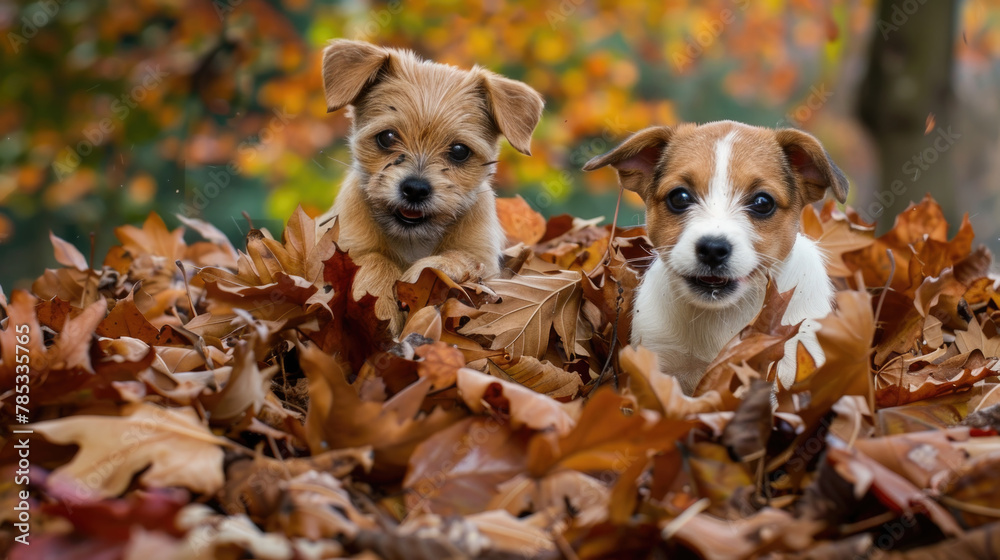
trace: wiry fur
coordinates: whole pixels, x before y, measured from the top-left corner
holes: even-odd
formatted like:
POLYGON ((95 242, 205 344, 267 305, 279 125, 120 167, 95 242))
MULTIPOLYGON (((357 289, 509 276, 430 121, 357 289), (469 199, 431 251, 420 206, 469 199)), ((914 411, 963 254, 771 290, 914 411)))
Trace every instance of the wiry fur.
POLYGON ((798 335, 788 342, 777 372, 782 385, 794 382, 796 345, 801 342, 819 364, 825 359, 815 337, 816 321, 830 312, 834 288, 826 274, 824 258, 815 242, 798 233, 800 210, 832 189, 838 200, 846 200, 848 182, 811 135, 792 129, 773 130, 724 121, 701 125, 685 124, 674 128, 655 127, 638 132, 615 149, 588 162, 585 171, 612 164, 618 171, 622 186, 641 194, 647 207, 647 230, 657 253, 637 292, 631 343, 644 345, 658 354, 662 370, 677 376, 685 392, 692 393, 712 360, 729 340, 748 324, 762 307, 768 275, 775 280, 780 291, 795 290, 781 322, 790 325, 802 322, 798 335), (722 274, 708 270, 696 255, 696 244, 704 237, 720 237, 732 246, 722 274), (693 194, 697 202, 681 213, 672 212, 665 201, 669 193, 681 185, 693 194), (724 274, 731 284, 726 290, 696 291, 687 278, 724 274), (768 217, 752 216, 746 205, 760 192, 772 196, 777 209, 768 217))
POLYGON ((353 297, 360 298, 367 292, 377 296, 376 315, 390 321, 390 329, 397 334, 403 323, 395 301, 394 287, 396 280, 414 281, 425 267, 441 270, 456 281, 484 279, 499 274, 499 259, 505 237, 496 215, 495 196, 489 181, 495 173, 501 134, 520 152, 529 153, 530 136, 539 119, 543 104, 541 96, 526 85, 477 67, 469 71, 420 59, 411 52, 379 47, 362 42, 335 40, 325 49, 323 73, 329 111, 351 105, 352 127, 349 141, 353 160, 333 207, 319 221, 328 227, 334 215, 340 217, 340 246, 348 249, 355 263, 361 267, 355 279, 353 297), (429 182, 433 194, 417 209, 401 196, 401 182, 414 176, 429 182), (448 149, 457 142, 468 146, 472 155, 464 162, 449 160, 448 149), (399 210, 421 210, 425 222, 409 226, 397 219, 399 210), (377 144, 376 135, 385 130, 395 131, 398 140, 387 149, 377 144))

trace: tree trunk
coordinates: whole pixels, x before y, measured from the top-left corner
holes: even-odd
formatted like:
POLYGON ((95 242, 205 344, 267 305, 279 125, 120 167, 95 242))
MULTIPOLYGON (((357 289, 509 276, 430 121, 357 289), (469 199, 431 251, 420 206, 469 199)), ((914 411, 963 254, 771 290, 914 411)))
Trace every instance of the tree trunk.
POLYGON ((879 149, 881 183, 878 189, 859 200, 859 211, 870 221, 878 221, 880 232, 889 229, 896 214, 904 210, 909 201, 919 201, 928 191, 940 203, 950 224, 957 228, 960 215, 956 201, 951 148, 957 142, 962 142, 962 131, 955 129, 952 120, 953 91, 952 86, 953 55, 958 4, 957 0, 880 0, 876 16, 876 29, 872 40, 867 74, 861 86, 858 111, 861 120, 869 130, 879 149), (926 133, 929 115, 933 115, 934 129, 926 133))

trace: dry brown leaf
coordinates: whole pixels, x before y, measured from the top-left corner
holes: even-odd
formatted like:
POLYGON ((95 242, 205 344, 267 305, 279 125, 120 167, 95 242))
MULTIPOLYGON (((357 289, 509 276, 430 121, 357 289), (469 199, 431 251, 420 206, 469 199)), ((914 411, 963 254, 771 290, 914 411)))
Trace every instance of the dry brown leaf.
POLYGON ((133 476, 142 471, 138 479, 143 486, 153 488, 180 486, 202 494, 210 494, 221 488, 223 483, 222 461, 224 447, 232 445, 226 440, 215 436, 203 425, 191 408, 165 408, 143 403, 122 407, 120 416, 75 416, 32 424, 31 428, 51 442, 63 445, 74 444, 80 447, 73 460, 58 468, 51 475, 49 484, 60 483, 74 489, 78 498, 102 498, 120 495, 129 485, 133 476))
POLYGON ((462 353, 454 347, 440 341, 417 347, 415 351, 416 356, 423 359, 417 365, 417 373, 423 378, 427 378, 433 387, 438 389, 450 386, 455 383, 458 370, 464 367, 466 363, 462 353))
POLYGON ((324 276, 325 262, 336 253, 337 228, 330 228, 317 240, 315 223, 299 206, 290 219, 284 233, 284 244, 272 239, 266 232, 254 229, 247 234, 247 253, 238 253, 236 273, 218 267, 207 267, 200 270, 199 275, 213 297, 210 309, 214 314, 225 314, 235 308, 245 309, 259 319, 275 321, 303 320, 309 306, 319 306, 331 311, 330 304, 335 295, 333 287, 324 276))
POLYGON ((563 401, 572 399, 579 395, 584 385, 578 374, 555 366, 549 361, 542 361, 529 356, 522 356, 516 363, 507 364, 502 367, 491 361, 490 374, 501 379, 514 382, 551 398, 563 401))
POLYGON ((962 331, 955 331, 955 342, 960 353, 968 353, 977 349, 981 351, 986 358, 1000 358, 1000 331, 995 323, 986 316, 982 321, 974 319, 969 322, 968 330, 962 331))
POLYGON ((871 351, 871 342, 874 335, 874 318, 869 295, 863 292, 845 291, 836 294, 836 311, 819 321, 821 327, 817 332, 817 338, 825 354, 826 362, 809 377, 795 384, 791 390, 796 393, 807 389, 810 394, 810 406, 799 414, 811 426, 830 410, 843 395, 868 395, 871 375, 869 362, 871 351))
POLYGON ((735 412, 733 419, 727 424, 722 435, 721 442, 729 449, 731 456, 735 457, 744 462, 754 461, 763 457, 766 451, 769 438, 771 434, 773 418, 771 404, 771 396, 772 384, 758 379, 751 386, 740 405, 735 412))
POLYGON ((497 198, 496 202, 498 218, 507 236, 509 244, 523 243, 527 245, 532 245, 538 242, 546 232, 546 221, 542 215, 532 209, 520 195, 509 198, 497 198))
POLYGON ((173 373, 188 372, 203 368, 213 369, 217 364, 229 362, 229 356, 217 348, 209 346, 203 348, 203 352, 191 347, 155 347, 156 353, 156 358, 153 364, 154 368, 163 373, 173 373))
POLYGON ((332 538, 342 536, 353 537, 361 530, 372 530, 378 528, 373 516, 361 513, 355 506, 348 491, 340 481, 329 473, 309 470, 281 484, 285 492, 277 517, 279 526, 283 529, 285 534, 291 537, 303 537, 313 541, 325 538, 332 538))
POLYGON ((88 372, 94 372, 90 357, 90 349, 94 341, 94 334, 97 327, 104 318, 107 312, 107 303, 102 299, 88 306, 75 318, 67 319, 54 343, 48 350, 46 355, 48 367, 54 370, 79 368, 88 372))
POLYGON ((103 337, 116 338, 125 336, 138 339, 150 345, 186 345, 190 342, 168 325, 160 329, 156 329, 139 310, 134 301, 135 289, 124 298, 119 300, 97 327, 96 334, 103 337))
POLYGON ((893 290, 912 296, 925 277, 939 275, 945 266, 956 263, 968 256, 971 246, 972 236, 971 227, 965 219, 955 239, 949 242, 947 238, 948 225, 939 205, 927 195, 919 204, 911 204, 896 217, 894 227, 868 247, 843 254, 843 260, 850 269, 861 273, 865 286, 874 288, 889 284, 893 290), (892 251, 893 259, 887 254, 892 251))
POLYGON ((628 375, 627 387, 630 393, 635 396, 638 405, 642 408, 653 410, 669 418, 684 418, 690 415, 719 410, 722 406, 722 399, 717 391, 710 390, 696 397, 690 397, 684 394, 676 377, 663 373, 659 369, 656 355, 644 347, 627 346, 620 353, 621 367, 628 375))
POLYGON ((733 459, 729 450, 724 445, 708 442, 698 442, 690 447, 687 459, 693 481, 697 489, 697 496, 710 499, 709 511, 723 517, 732 516, 730 502, 737 491, 753 487, 754 481, 753 474, 749 466, 733 459))
POLYGON ((880 433, 888 435, 908 433, 931 430, 947 429, 959 423, 967 413, 966 407, 962 404, 946 403, 920 404, 914 404, 878 409, 876 413, 880 433))
POLYGON ((42 333, 35 311, 36 298, 24 290, 15 290, 11 295, 11 301, 2 307, 7 320, 6 327, 0 331, 0 386, 7 388, 14 387, 16 375, 28 375, 34 385, 47 366, 45 359, 46 355, 42 333), (23 365, 25 360, 34 367, 17 368, 17 364, 23 365), (18 355, 27 357, 18 361, 18 355))
POLYGON ((500 550, 494 550, 495 545, 479 531, 479 527, 466 518, 458 517, 442 518, 433 514, 410 517, 402 524, 389 530, 369 531, 361 530, 352 543, 353 547, 368 551, 360 556, 365 560, 395 559, 416 560, 429 560, 471 558, 507 558, 510 554, 500 550))
POLYGON ((463 368, 458 371, 457 383, 460 396, 469 408, 475 413, 491 412, 509 420, 513 429, 525 426, 535 430, 545 430, 552 429, 557 434, 563 435, 569 432, 575 424, 575 407, 566 405, 551 398, 515 383, 504 381, 470 368, 463 368))
POLYGON ((945 503, 953 506, 952 511, 966 526, 976 527, 988 524, 996 525, 995 510, 997 506, 997 495, 996 474, 1000 461, 995 453, 984 457, 974 458, 961 468, 954 471, 941 485, 940 492, 945 498, 945 503))
POLYGON ((89 271, 90 267, 89 263, 80 251, 76 247, 64 240, 56 236, 50 231, 49 236, 54 248, 56 261, 66 267, 73 268, 80 271, 89 271))
POLYGON ((632 404, 609 389, 599 389, 587 402, 573 430, 562 436, 557 433, 547 432, 536 434, 529 444, 528 474, 537 478, 557 468, 572 469, 587 472, 625 470, 629 461, 644 457, 647 451, 660 451, 671 449, 679 437, 687 432, 694 425, 687 421, 663 419, 654 413, 638 410, 633 415, 627 415, 620 409, 625 403, 632 404))
POLYGON ((539 515, 524 517, 515 517, 507 511, 497 510, 491 510, 467 515, 466 520, 478 528, 480 532, 491 541, 494 550, 507 552, 533 558, 544 557, 555 553, 556 546, 552 541, 552 536, 547 529, 549 525, 547 516, 539 515))
POLYGON ((887 468, 858 450, 849 450, 838 446, 828 449, 827 460, 833 464, 840 476, 854 484, 855 497, 859 497, 872 490, 880 500, 897 513, 907 513, 915 509, 928 515, 943 533, 950 536, 962 535, 962 530, 950 514, 922 491, 900 475, 887 468))
POLYGON ((796 520, 786 511, 772 508, 764 508, 753 515, 740 520, 724 520, 701 512, 675 528, 668 525, 663 532, 669 532, 669 538, 675 538, 700 553, 702 557, 711 560, 727 560, 737 558, 754 558, 767 551, 776 549, 791 550, 802 550, 812 545, 811 537, 821 529, 821 523, 796 520))
POLYGON ((129 252, 133 257, 140 255, 153 255, 163 258, 169 266, 173 267, 175 261, 183 258, 187 246, 183 240, 184 228, 179 228, 171 232, 167 228, 163 220, 156 214, 151 212, 147 217, 141 228, 130 225, 121 226, 115 229, 115 233, 125 250, 129 252))
POLYGON ((514 359, 526 355, 541 359, 548 346, 550 333, 553 329, 565 345, 575 345, 576 338, 577 318, 581 304, 580 275, 572 272, 561 272, 553 274, 537 274, 529 271, 507 280, 493 280, 486 283, 503 299, 497 303, 486 304, 480 309, 484 313, 473 319, 460 330, 461 334, 489 336, 493 338, 490 349, 504 349, 514 359))
POLYGON ((228 255, 231 262, 221 263, 215 263, 224 266, 231 266, 235 267, 237 252, 225 234, 212 224, 196 218, 188 217, 182 214, 175 214, 176 217, 186 226, 197 232, 212 245, 219 249, 222 254, 228 255))
POLYGON ((965 441, 969 439, 969 433, 966 427, 947 430, 938 430, 854 441, 855 447, 872 459, 907 479, 919 488, 929 488, 933 479, 942 473, 958 472, 966 466, 968 455, 961 449, 953 445, 955 441, 965 441))
POLYGON ((910 297, 899 292, 889 291, 879 298, 882 303, 875 357, 876 366, 881 367, 894 355, 903 354, 912 350, 917 347, 922 338, 924 319, 910 297), (890 320, 882 320, 883 316, 890 320))
POLYGON ((88 269, 83 271, 72 268, 64 268, 56 270, 47 270, 31 285, 31 292, 43 300, 59 299, 68 302, 79 308, 83 308, 102 298, 98 288, 104 277, 96 272, 88 269))
MULTIPOLYGON (((395 287, 409 315, 403 338, 389 341, 370 295, 355 303, 350 295, 357 267, 336 245, 340 227, 320 227, 300 208, 290 217, 279 242, 266 229, 252 230, 241 253, 209 223, 180 217, 206 240, 187 245, 154 214, 140 227, 118 228, 119 241, 95 272, 77 247, 52 237, 59 269, 47 271, 33 286, 41 302, 21 291, 0 302, 0 377, 13 403, 18 324, 29 325, 31 418, 61 418, 38 424, 70 446, 33 448, 32 460, 55 474, 31 482, 33 541, 30 554, 83 559, 99 554, 144 558, 164 552, 187 558, 443 557, 578 556, 582 558, 696 554, 708 558, 813 553, 822 538, 846 547, 860 531, 877 536, 891 517, 921 511, 947 534, 957 534, 949 512, 970 528, 993 522, 998 494, 990 483, 1000 439, 995 435, 1000 345, 1000 281, 989 276, 991 257, 985 249, 972 250, 974 235, 967 217, 949 241, 944 214, 927 198, 902 214, 893 230, 877 239, 851 208, 840 212, 833 203, 803 210, 802 227, 826 251, 837 288, 867 286, 876 296, 840 290, 835 313, 823 320, 818 337, 827 359, 819 369, 799 346, 795 386, 777 393, 779 411, 772 416, 767 375, 793 329, 780 323, 787 297, 769 287, 763 312, 719 354, 694 399, 682 395, 674 378, 659 373, 652 353, 627 347, 635 287, 654 256, 643 228, 618 229, 565 215, 545 222, 518 199, 507 208, 525 242, 504 252, 504 274, 489 285, 456 283, 430 269, 413 283, 395 287), (206 505, 185 507, 170 534, 149 531, 172 524, 109 523, 95 530, 81 516, 144 502, 146 485, 193 488, 206 505), (624 397, 592 385, 607 362, 626 387, 624 397), (217 439, 202 422, 213 423, 227 434, 217 439), (951 428, 966 417, 976 428, 951 428), (167 420, 142 417, 151 409, 167 420), (124 490, 122 499, 97 499, 124 490)), ((939 531, 911 530, 891 535, 908 557, 926 553, 939 531)), ((12 512, 19 496, 0 484, 0 503, 12 512)), ((985 547, 987 537, 951 539, 957 546, 985 547)))
POLYGON ((879 406, 896 406, 954 392, 970 386, 1000 371, 1000 366, 994 361, 985 359, 978 349, 968 354, 961 354, 934 364, 918 361, 911 363, 904 369, 904 362, 896 362, 894 368, 885 368, 879 372, 876 381, 876 401, 879 406))
MULTIPOLYGON (((826 271, 830 276, 839 277, 849 277, 853 275, 853 270, 844 263, 842 256, 846 253, 863 249, 874 243, 874 227, 863 227, 853 223, 844 216, 837 216, 825 221, 821 220, 819 212, 811 205, 806 205, 802 212, 802 221, 801 230, 808 236, 817 241, 818 245, 827 257, 826 271)), ((831 199, 828 203, 832 209, 833 202, 831 199)))
POLYGON ((262 532, 246 515, 220 515, 210 508, 201 504, 191 504, 179 513, 177 519, 177 524, 187 531, 177 556, 189 560, 217 560, 221 558, 248 556, 260 560, 293 560, 296 551, 285 534, 262 532))
POLYGON ((439 270, 431 268, 424 268, 414 284, 400 281, 396 283, 396 295, 401 304, 412 313, 428 306, 444 304, 451 298, 455 298, 465 304, 471 306, 473 302, 471 297, 464 287, 456 282, 439 270))
POLYGON ((184 326, 186 330, 205 338, 225 339, 229 337, 245 327, 244 322, 240 319, 236 313, 221 313, 212 312, 201 314, 187 322, 184 326))
POLYGON ((492 418, 469 417, 431 436, 420 444, 412 455, 403 486, 407 491, 406 502, 408 511, 421 512, 427 511, 442 515, 467 515, 485 510, 493 497, 498 485, 524 471, 527 438, 525 434, 513 432, 507 425, 492 418))
POLYGON ((937 318, 932 316, 928 316, 924 323, 923 332, 923 343, 925 347, 932 349, 942 348, 944 342, 944 335, 942 329, 943 323, 937 318))
POLYGON ((404 340, 411 334, 418 334, 423 337, 430 340, 437 341, 441 339, 443 327, 443 323, 440 311, 433 307, 423 307, 410 314, 399 337, 400 340, 404 340))
POLYGON ((231 373, 223 388, 216 393, 203 396, 200 400, 209 413, 208 418, 214 425, 227 425, 234 424, 245 415, 247 422, 259 413, 269 392, 270 379, 278 371, 276 366, 259 370, 253 348, 253 339, 249 341, 240 341, 235 350, 231 373))
POLYGON ((229 463, 226 468, 226 481, 221 501, 224 511, 230 515, 244 513, 256 520, 272 517, 281 510, 281 502, 285 495, 283 485, 291 478, 312 472, 323 472, 342 479, 358 468, 367 472, 372 465, 371 447, 329 451, 312 457, 277 459, 260 455, 249 458, 238 459, 229 463))
POLYGON ((299 274, 309 280, 315 281, 317 274, 322 270, 318 267, 311 266, 309 257, 311 252, 316 245, 316 226, 314 220, 308 217, 299 204, 289 219, 282 235, 287 256, 283 263, 286 271, 299 274))
POLYGON ((376 468, 397 473, 405 467, 414 448, 429 434, 443 429, 459 420, 462 413, 456 410, 446 411, 437 408, 427 416, 417 419, 398 416, 397 412, 384 410, 381 403, 362 401, 355 390, 347 381, 347 370, 342 362, 324 353, 315 346, 307 343, 299 345, 299 360, 309 381, 309 406, 305 427, 308 444, 314 454, 327 450, 372 445, 376 454, 376 468))
POLYGON ((535 512, 539 515, 562 520, 572 519, 575 526, 583 527, 596 525, 608 519, 611 495, 611 490, 603 480, 608 480, 621 472, 625 472, 631 465, 625 466, 629 459, 621 459, 621 471, 606 471, 598 478, 572 469, 552 471, 540 480, 534 480, 529 475, 522 473, 502 484, 497 489, 497 495, 489 507, 494 508, 502 508, 511 513, 535 512))

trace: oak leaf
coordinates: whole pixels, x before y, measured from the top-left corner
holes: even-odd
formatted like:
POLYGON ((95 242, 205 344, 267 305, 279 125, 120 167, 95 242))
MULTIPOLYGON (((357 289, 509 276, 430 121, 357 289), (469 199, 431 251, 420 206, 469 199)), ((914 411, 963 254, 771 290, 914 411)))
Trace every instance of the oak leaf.
POLYGON ((211 494, 223 486, 222 464, 224 447, 233 445, 227 440, 214 436, 201 422, 191 408, 168 408, 142 403, 122 407, 120 416, 75 416, 32 424, 32 429, 53 443, 78 445, 79 449, 73 460, 55 470, 49 480, 50 484, 65 484, 80 496, 97 498, 117 496, 127 489, 136 474, 142 472, 137 481, 147 488, 184 487, 198 493, 211 494))
POLYGON ((864 227, 853 223, 844 215, 832 211, 834 202, 830 199, 823 209, 824 214, 828 212, 832 215, 829 220, 823 220, 814 206, 808 205, 803 209, 801 229, 806 235, 815 240, 820 248, 826 254, 826 267, 828 275, 838 277, 848 277, 853 275, 853 270, 844 263, 842 256, 846 253, 863 249, 874 243, 874 227, 864 227))
POLYGON ((552 274, 542 274, 524 270, 524 274, 505 280, 493 280, 486 283, 501 297, 501 302, 486 304, 480 308, 483 314, 471 320, 459 332, 468 335, 483 335, 492 337, 491 349, 504 349, 514 359, 526 355, 541 359, 548 346, 550 334, 553 329, 567 347, 574 347, 576 339, 577 317, 581 304, 581 280, 577 273, 565 271, 552 274))
POLYGON ((969 323, 968 329, 963 331, 959 330, 955 331, 956 346, 960 352, 967 353, 979 349, 986 358, 1000 358, 1000 329, 992 319, 984 316, 982 322, 974 317, 969 323))

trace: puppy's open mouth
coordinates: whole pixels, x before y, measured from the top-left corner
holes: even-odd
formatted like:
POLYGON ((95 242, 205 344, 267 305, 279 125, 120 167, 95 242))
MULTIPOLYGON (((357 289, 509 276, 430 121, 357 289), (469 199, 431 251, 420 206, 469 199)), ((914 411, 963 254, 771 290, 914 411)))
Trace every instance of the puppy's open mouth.
POLYGON ((738 278, 714 276, 690 276, 685 278, 690 287, 700 294, 714 298, 727 295, 731 292, 735 290, 739 282, 738 278))
POLYGON ((406 226, 415 226, 424 223, 429 217, 423 212, 418 210, 414 210, 403 208, 399 208, 394 214, 395 219, 406 226))
POLYGON ((701 277, 690 277, 689 281, 694 283, 699 286, 710 289, 721 289, 727 287, 734 280, 726 277, 708 276, 703 276, 701 277))

